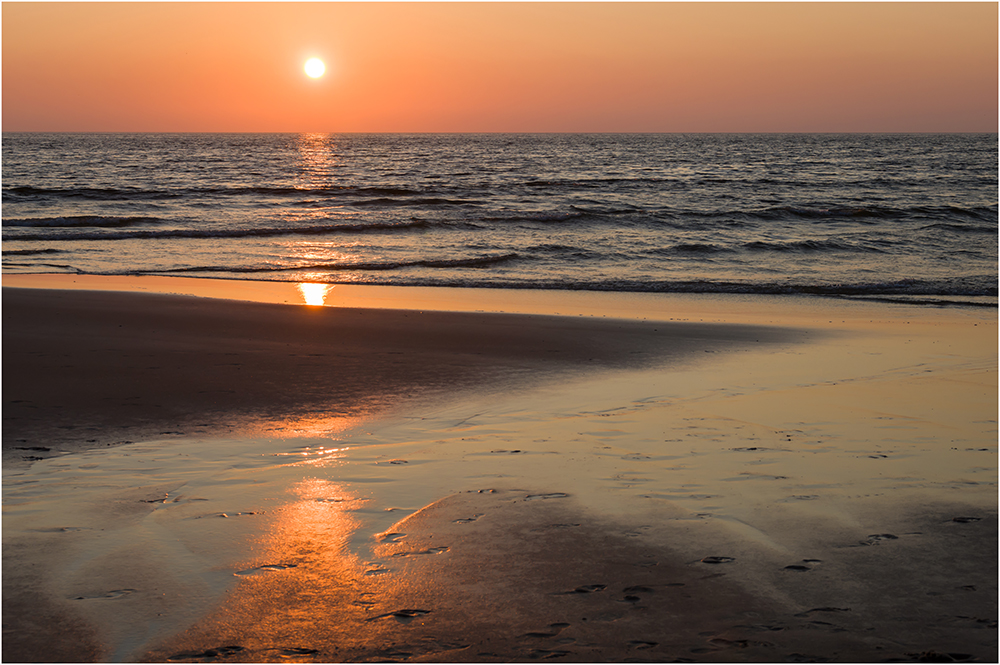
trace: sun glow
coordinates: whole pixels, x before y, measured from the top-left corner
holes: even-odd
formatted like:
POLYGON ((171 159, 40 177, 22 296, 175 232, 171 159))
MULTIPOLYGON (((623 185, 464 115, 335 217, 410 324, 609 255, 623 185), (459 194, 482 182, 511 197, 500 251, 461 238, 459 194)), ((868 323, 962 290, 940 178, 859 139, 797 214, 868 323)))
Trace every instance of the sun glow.
POLYGON ((319 78, 325 73, 326 67, 323 61, 317 58, 309 58, 304 65, 304 70, 307 75, 312 78, 319 78))

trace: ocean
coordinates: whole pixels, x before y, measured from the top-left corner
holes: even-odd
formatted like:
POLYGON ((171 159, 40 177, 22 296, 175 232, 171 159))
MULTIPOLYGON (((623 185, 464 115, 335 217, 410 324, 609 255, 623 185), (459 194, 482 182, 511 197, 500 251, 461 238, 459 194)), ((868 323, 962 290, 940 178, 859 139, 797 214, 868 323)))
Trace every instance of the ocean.
POLYGON ((2 135, 2 273, 58 273, 109 275, 159 275, 270 281, 640 292, 783 294, 996 307, 998 288, 998 140, 996 134, 125 134, 13 133, 2 135))

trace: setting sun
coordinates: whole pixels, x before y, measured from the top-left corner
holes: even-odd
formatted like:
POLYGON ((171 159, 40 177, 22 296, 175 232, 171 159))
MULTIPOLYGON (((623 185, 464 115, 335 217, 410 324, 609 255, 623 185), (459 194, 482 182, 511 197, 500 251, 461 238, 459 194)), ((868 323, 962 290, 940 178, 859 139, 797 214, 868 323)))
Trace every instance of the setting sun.
POLYGON ((325 73, 326 67, 323 61, 317 58, 311 58, 305 62, 304 69, 307 75, 312 78, 319 78, 325 73))

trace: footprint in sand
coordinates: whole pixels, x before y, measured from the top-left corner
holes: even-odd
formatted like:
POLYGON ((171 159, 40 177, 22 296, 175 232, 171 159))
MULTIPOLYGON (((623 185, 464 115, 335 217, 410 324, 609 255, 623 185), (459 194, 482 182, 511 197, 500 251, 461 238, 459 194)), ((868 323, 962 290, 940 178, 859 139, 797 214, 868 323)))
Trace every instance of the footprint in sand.
POLYGON ((528 657, 532 659, 550 659, 563 657, 573 652, 565 650, 534 649, 528 653, 528 657))
POLYGON ((601 584, 593 584, 589 585, 585 585, 577 587, 571 591, 557 592, 552 595, 567 595, 588 594, 601 591, 605 589, 607 585, 601 584))
POLYGON ((932 650, 919 653, 907 653, 906 655, 911 658, 916 662, 946 663, 957 662, 967 662, 976 660, 975 656, 970 654, 956 653, 940 653, 932 650))
POLYGON ((376 594, 372 592, 361 592, 358 598, 351 602, 352 605, 362 607, 369 609, 376 604, 376 594))
POLYGON ((376 658, 375 662, 396 662, 397 659, 407 660, 413 656, 413 652, 404 651, 394 648, 390 648, 375 652, 373 654, 376 658))
POLYGON ((408 623, 414 619, 431 613, 431 610, 415 609, 403 609, 369 618, 365 621, 374 621, 380 619, 391 617, 404 624, 408 623))
MULTIPOLYGON (((198 516, 190 519, 217 518, 226 518, 235 517, 256 515, 261 513, 254 511, 247 511, 249 512, 221 513, 213 513, 211 514, 198 516)), ((204 500, 202 499, 191 499, 194 500, 204 500)))
POLYGON ((75 600, 111 599, 115 599, 127 596, 138 591, 137 589, 132 589, 120 589, 112 590, 102 594, 91 596, 80 596, 75 598, 75 600))
POLYGON ((735 561, 735 557, 723 556, 708 556, 700 560, 700 562, 708 564, 720 564, 727 563, 735 561))
POLYGON ((634 604, 641 602, 642 598, 639 594, 653 593, 654 589, 650 587, 642 585, 637 585, 624 588, 621 592, 626 595, 618 602, 622 602, 634 604))
POLYGON ((432 649, 435 651, 446 651, 463 650, 469 648, 471 645, 465 642, 453 642, 436 638, 432 636, 422 636, 420 639, 422 647, 432 649))
POLYGON ((658 566, 658 562, 654 560, 655 561, 644 561, 630 564, 637 567, 646 568, 654 567, 658 566))
POLYGON ((267 564, 261 566, 240 571, 234 572, 234 575, 241 576, 251 576, 265 574, 271 572, 279 571, 297 567, 297 564, 267 564))
POLYGON ((168 660, 171 661, 207 658, 214 658, 222 656, 227 656, 243 652, 245 648, 241 646, 224 646, 207 649, 202 652, 182 652, 169 657, 168 660))
POLYGON ((404 552, 398 552, 393 554, 392 557, 412 556, 419 555, 440 554, 449 551, 451 547, 445 546, 440 546, 418 551, 416 550, 404 552))
POLYGON ((714 638, 708 641, 713 646, 720 648, 740 648, 740 649, 752 647, 773 647, 774 644, 762 641, 746 640, 730 640, 722 638, 714 638))
POLYGON ((850 612, 851 608, 828 607, 812 608, 804 612, 795 614, 794 616, 802 618, 808 618, 811 614, 816 612, 831 613, 850 612))
POLYGON ((977 628, 986 628, 994 630, 998 627, 998 623, 996 619, 973 617, 974 616, 956 615, 955 618, 961 622, 966 623, 972 622, 970 623, 977 628))
POLYGON ((279 655, 287 657, 315 654, 319 652, 317 649, 294 647, 282 649, 279 655))
POLYGON ((547 631, 536 631, 527 633, 523 636, 533 638, 549 638, 556 637, 561 631, 570 626, 570 623, 551 623, 547 631))
POLYGON ((882 541, 898 539, 898 536, 886 533, 887 534, 877 534, 869 535, 866 540, 860 542, 861 545, 872 546, 880 544, 882 541))
POLYGON ((462 524, 471 523, 476 521, 485 514, 476 514, 471 517, 467 518, 462 518, 452 521, 455 523, 462 524))
POLYGON ((541 499, 546 499, 565 498, 569 496, 568 494, 556 492, 557 493, 535 494, 527 495, 525 498, 526 501, 541 499))
POLYGON ((389 533, 377 534, 375 537, 378 542, 384 542, 393 543, 397 542, 402 539, 405 538, 406 534, 393 532, 394 533, 389 533))

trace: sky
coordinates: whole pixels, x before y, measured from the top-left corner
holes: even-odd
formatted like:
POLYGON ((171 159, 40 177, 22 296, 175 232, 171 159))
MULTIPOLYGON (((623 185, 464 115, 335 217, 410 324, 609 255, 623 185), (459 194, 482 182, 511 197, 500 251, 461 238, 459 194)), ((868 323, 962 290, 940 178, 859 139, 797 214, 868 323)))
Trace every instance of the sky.
POLYGON ((58 3, 3 2, 2 7, 2 131, 365 132, 996 132, 998 123, 998 3, 958 3, 523 3, 58 3), (307 77, 302 66, 312 56, 324 60, 327 70, 318 80, 307 77))

